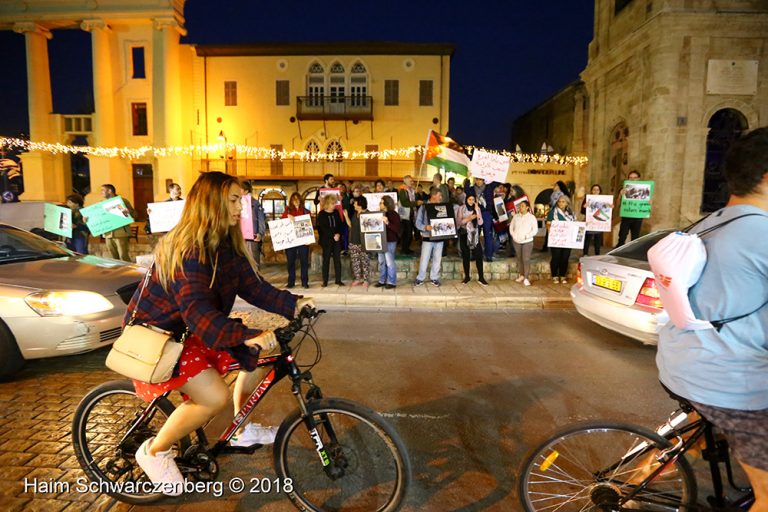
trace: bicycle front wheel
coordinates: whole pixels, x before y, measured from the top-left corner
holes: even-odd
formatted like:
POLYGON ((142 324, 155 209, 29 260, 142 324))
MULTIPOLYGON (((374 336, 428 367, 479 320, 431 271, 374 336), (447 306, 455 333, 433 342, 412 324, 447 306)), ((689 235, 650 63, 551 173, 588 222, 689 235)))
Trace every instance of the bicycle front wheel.
POLYGON ((274 454, 276 470, 283 483, 283 489, 299 510, 326 511, 372 511, 388 512, 398 510, 404 500, 411 478, 410 463, 406 449, 393 427, 375 412, 356 403, 341 399, 323 399, 309 402, 306 408, 316 424, 316 432, 309 432, 302 414, 298 410, 283 421, 276 436, 274 454))
POLYGON ((657 477, 643 485, 644 481, 659 467, 658 456, 672 445, 668 441, 650 430, 629 424, 600 422, 573 426, 556 434, 536 449, 523 466, 519 481, 520 501, 528 512, 569 512, 639 510, 652 512, 685 511, 694 510, 696 499, 696 484, 693 471, 683 455, 670 462, 657 477))

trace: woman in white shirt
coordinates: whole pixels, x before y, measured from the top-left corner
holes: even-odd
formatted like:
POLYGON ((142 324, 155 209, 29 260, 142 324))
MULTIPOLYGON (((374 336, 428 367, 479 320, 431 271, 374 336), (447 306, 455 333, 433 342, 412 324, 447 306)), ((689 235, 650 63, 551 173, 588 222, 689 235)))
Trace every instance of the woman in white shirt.
POLYGON ((517 257, 517 266, 519 275, 515 282, 521 282, 526 286, 530 286, 530 263, 533 246, 533 240, 538 230, 538 224, 536 218, 530 211, 530 205, 526 200, 518 204, 518 211, 513 217, 509 229, 512 240, 517 257))

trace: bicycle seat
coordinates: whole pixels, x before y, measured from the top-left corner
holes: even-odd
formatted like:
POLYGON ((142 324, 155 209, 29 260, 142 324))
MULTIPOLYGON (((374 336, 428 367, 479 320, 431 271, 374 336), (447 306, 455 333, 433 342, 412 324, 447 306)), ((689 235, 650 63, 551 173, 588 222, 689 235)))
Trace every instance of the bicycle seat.
POLYGON ((696 412, 696 410, 689 400, 675 393, 666 387, 663 383, 659 382, 661 386, 670 397, 677 402, 678 402, 683 412, 687 413, 696 412))

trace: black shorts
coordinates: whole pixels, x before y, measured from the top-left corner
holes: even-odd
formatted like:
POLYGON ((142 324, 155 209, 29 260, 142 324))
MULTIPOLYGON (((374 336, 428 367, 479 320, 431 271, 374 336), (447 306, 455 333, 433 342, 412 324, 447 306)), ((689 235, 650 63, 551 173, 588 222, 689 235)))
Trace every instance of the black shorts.
POLYGON ((691 402, 698 412, 725 434, 737 459, 741 462, 764 471, 768 471, 768 409, 749 411, 722 408, 691 402))

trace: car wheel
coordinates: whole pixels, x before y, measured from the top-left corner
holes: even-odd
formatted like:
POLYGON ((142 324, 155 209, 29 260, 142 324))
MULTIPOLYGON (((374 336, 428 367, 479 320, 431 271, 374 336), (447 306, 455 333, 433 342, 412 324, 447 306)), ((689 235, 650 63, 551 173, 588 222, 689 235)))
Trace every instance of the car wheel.
POLYGON ((21 354, 15 339, 5 323, 0 319, 0 381, 6 380, 19 371, 25 365, 25 360, 21 354))

